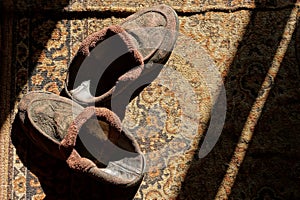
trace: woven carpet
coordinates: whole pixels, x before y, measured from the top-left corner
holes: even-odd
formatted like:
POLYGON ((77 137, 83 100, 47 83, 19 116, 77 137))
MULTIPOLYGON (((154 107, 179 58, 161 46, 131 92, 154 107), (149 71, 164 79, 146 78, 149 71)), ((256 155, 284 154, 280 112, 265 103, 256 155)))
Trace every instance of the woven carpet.
MULTIPOLYGON (((78 49, 81 41, 90 34, 112 24, 117 24, 129 15, 142 8, 162 3, 172 6, 178 12, 180 27, 180 37, 168 62, 156 79, 128 104, 123 122, 136 138, 149 163, 144 179, 133 195, 134 199, 300 199, 300 93, 300 52, 299 1, 287 0, 232 0, 138 1, 112 0, 108 1, 92 0, 48 1, 19 0, 15 1, 1 1, 1 49, 0 150, 0 199, 44 199, 48 194, 62 190, 62 184, 68 182, 68 175, 62 181, 59 169, 56 174, 49 174, 53 187, 48 187, 34 170, 28 168, 33 153, 37 154, 29 141, 21 139, 16 143, 12 143, 11 128, 19 99, 29 91, 44 90, 59 94, 62 89, 67 67, 78 49), (213 79, 215 72, 220 75, 226 94, 226 118, 221 134, 211 151, 205 157, 199 157, 198 151, 205 142, 212 119, 211 112, 215 105, 213 88, 201 70, 206 66, 213 67, 215 71, 207 74, 208 79, 213 79), (204 58, 195 65, 194 60, 198 56, 204 58), (192 119, 186 121, 186 114, 192 119)), ((89 181, 71 187, 85 187, 82 199, 91 193, 101 193, 101 188, 93 187, 89 181)), ((43 163, 44 155, 40 154, 38 167, 49 165, 64 167, 63 163, 43 163)))

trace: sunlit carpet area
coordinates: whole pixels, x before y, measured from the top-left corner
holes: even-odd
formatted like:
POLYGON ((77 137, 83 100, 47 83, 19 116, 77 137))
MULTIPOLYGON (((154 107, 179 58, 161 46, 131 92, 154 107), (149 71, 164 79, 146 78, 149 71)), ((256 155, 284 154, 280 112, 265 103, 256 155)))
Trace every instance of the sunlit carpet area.
POLYGON ((20 136, 19 141, 13 145, 11 137, 11 125, 14 120, 20 98, 29 91, 42 90, 59 94, 63 87, 67 68, 78 49, 82 40, 92 33, 110 25, 118 23, 141 8, 163 3, 170 5, 176 10, 179 18, 179 37, 173 53, 158 77, 127 105, 126 114, 122 122, 133 134, 149 161, 144 179, 134 195, 134 199, 288 199, 300 199, 300 134, 300 52, 299 1, 288 0, 266 1, 255 0, 173 1, 103 1, 91 0, 51 1, 19 0, 14 2, 2 1, 1 24, 1 48, 0 151, 0 186, 0 199, 42 199, 49 193, 59 191, 62 185, 68 185, 70 191, 77 187, 83 187, 83 193, 96 193, 100 191, 96 183, 87 181, 88 185, 78 183, 85 178, 77 177, 74 184, 69 184, 72 173, 67 170, 62 162, 49 161, 46 154, 37 150, 28 139, 20 136), (226 100, 217 105, 225 107, 217 116, 224 115, 225 121, 221 123, 220 136, 216 138, 216 143, 205 157, 199 157, 199 152, 209 134, 219 134, 209 132, 212 120, 212 111, 221 100, 226 100), (38 167, 47 167, 60 168, 44 180, 27 166, 34 164, 38 167), (209 80, 214 80, 215 76, 220 78, 221 83, 218 87, 210 85, 209 80), (226 98, 221 99, 220 87, 223 86, 226 98), (205 72, 206 67, 212 67, 213 71, 205 72))

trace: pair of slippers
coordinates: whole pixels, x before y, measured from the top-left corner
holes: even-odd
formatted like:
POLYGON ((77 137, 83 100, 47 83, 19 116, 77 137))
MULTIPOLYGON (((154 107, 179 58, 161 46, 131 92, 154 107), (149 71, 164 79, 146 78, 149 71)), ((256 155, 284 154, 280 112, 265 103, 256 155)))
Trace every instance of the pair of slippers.
POLYGON ((165 5, 159 5, 139 11, 125 19, 123 23, 106 28, 90 35, 82 42, 81 46, 70 65, 68 71, 63 92, 60 96, 47 92, 37 91, 26 94, 21 100, 18 107, 18 113, 15 120, 16 124, 40 150, 57 159, 65 161, 68 167, 77 172, 86 174, 102 182, 127 187, 135 185, 143 178, 146 162, 134 137, 122 128, 120 118, 111 110, 102 106, 111 99, 113 94, 117 96, 122 96, 122 92, 141 77, 147 77, 155 67, 154 63, 164 64, 168 59, 177 39, 178 23, 178 17, 173 9, 165 5))

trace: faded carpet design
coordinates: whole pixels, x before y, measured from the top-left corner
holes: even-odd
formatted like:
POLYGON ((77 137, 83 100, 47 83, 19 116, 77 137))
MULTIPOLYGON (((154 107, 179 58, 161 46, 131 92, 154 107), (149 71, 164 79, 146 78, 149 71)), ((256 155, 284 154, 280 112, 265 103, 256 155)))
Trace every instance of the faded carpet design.
MULTIPOLYGON (((300 59, 299 2, 290 0, 286 1, 252 0, 174 1, 149 1, 145 2, 133 1, 98 1, 94 0, 38 2, 34 0, 20 1, 3 1, 1 23, 1 109, 0 156, 1 162, 0 199, 43 199, 47 193, 56 192, 62 195, 64 191, 72 191, 76 188, 81 188, 82 194, 98 191, 97 185, 81 176, 77 180, 85 180, 93 186, 87 188, 78 182, 63 185, 74 175, 64 169, 64 164, 49 161, 41 163, 35 167, 46 167, 60 166, 61 168, 45 180, 38 179, 39 175, 33 173, 34 169, 28 170, 26 164, 45 160, 45 155, 35 151, 31 143, 25 138, 19 138, 13 145, 10 134, 18 100, 26 93, 33 90, 44 90, 58 94, 62 89, 67 67, 82 41, 86 36, 111 24, 118 24, 124 18, 143 7, 161 3, 169 4, 179 13, 180 33, 197 41, 215 63, 223 79, 226 91, 227 101, 226 119, 222 133, 215 147, 206 157, 199 159, 197 154, 205 135, 209 122, 211 105, 210 96, 202 77, 191 63, 176 54, 172 54, 166 65, 181 74, 191 85, 201 114, 198 130, 194 138, 182 138, 178 129, 181 125, 182 108, 173 91, 155 81, 143 90, 140 95, 131 101, 127 108, 124 121, 135 134, 144 153, 162 148, 166 143, 171 150, 165 155, 151 154, 151 166, 139 188, 132 192, 132 198, 139 199, 300 199, 300 148, 299 143, 300 113, 300 59), (53 183, 53 187, 41 185, 48 182, 53 183), (184 153, 176 154, 180 149, 185 149, 184 153), (144 128, 150 126, 153 133, 144 128), (186 146, 188 140, 192 141, 190 145, 186 146)), ((171 84, 179 84, 175 78, 171 84)))

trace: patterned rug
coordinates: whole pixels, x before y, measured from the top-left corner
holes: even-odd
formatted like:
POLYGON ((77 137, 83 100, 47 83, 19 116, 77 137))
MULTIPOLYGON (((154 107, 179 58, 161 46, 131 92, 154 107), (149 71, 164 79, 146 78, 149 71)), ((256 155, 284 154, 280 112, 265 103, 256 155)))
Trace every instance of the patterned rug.
POLYGON ((145 176, 139 187, 131 194, 134 199, 300 199, 300 148, 299 143, 300 113, 300 51, 299 2, 288 0, 239 0, 151 1, 101 1, 97 0, 37 2, 33 0, 23 1, 19 0, 12 3, 8 1, 2 2, 1 33, 1 96, 0 103, 1 113, 0 156, 1 162, 0 199, 42 199, 49 194, 56 193, 63 197, 64 192, 80 188, 82 198, 91 193, 98 194, 100 185, 82 177, 77 177, 66 187, 71 176, 63 163, 41 161, 47 156, 37 151, 27 139, 19 137, 13 145, 11 135, 11 125, 15 116, 17 103, 23 95, 32 90, 44 90, 59 94, 62 88, 68 65, 77 51, 81 41, 88 35, 109 25, 119 23, 126 17, 143 7, 161 3, 170 4, 179 14, 180 36, 170 59, 157 78, 127 105, 125 117, 123 123, 137 139, 149 162, 145 176), (212 113, 222 96, 219 87, 209 84, 216 80, 221 77, 226 93, 226 111, 225 122, 221 134, 213 148, 206 156, 201 157, 198 153, 205 143, 210 134, 211 125, 214 120, 212 113), (41 174, 35 173, 35 167, 46 166, 62 167, 48 175, 48 179, 43 179, 41 174), (29 169, 29 164, 38 163, 29 169))

